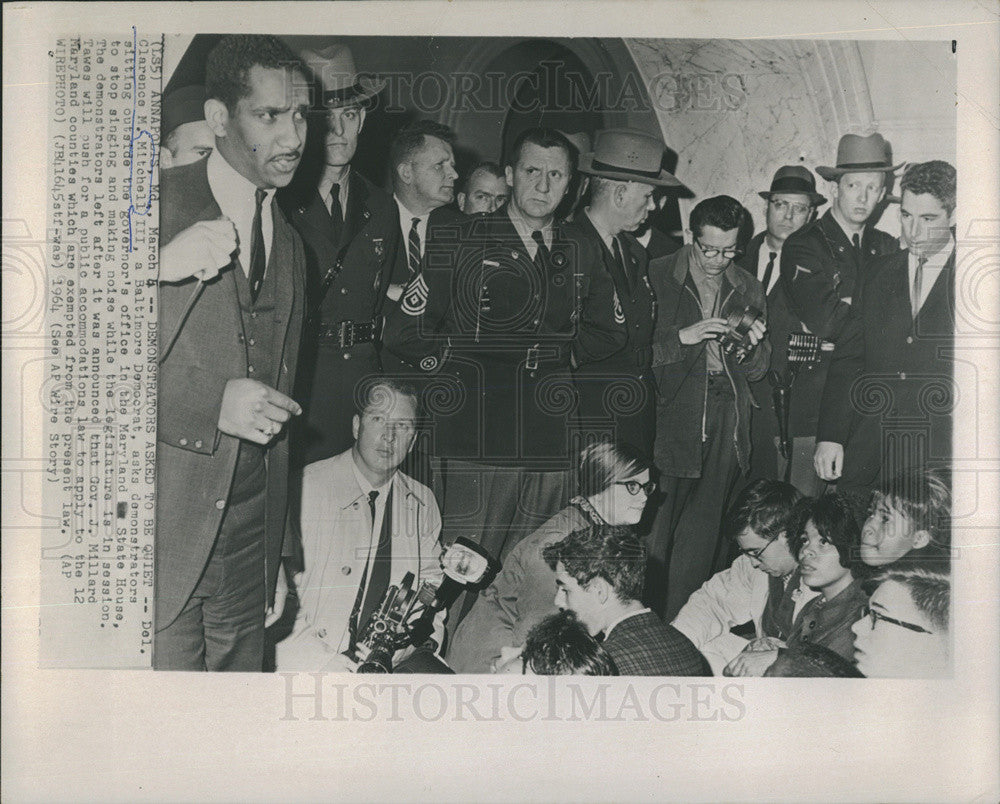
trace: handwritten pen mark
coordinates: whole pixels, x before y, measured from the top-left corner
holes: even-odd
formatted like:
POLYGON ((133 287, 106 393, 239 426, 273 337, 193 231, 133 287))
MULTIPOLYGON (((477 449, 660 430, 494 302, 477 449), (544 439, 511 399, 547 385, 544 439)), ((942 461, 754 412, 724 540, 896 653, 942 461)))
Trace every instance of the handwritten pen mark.
POLYGON ((133 37, 132 91, 132 113, 129 150, 129 194, 130 204, 128 210, 129 244, 129 253, 134 252, 132 218, 134 214, 148 216, 150 212, 152 201, 150 188, 145 188, 146 203, 142 212, 136 209, 134 198, 134 177, 135 167, 134 154, 135 144, 145 137, 149 139, 151 149, 148 176, 151 184, 156 154, 156 141, 150 132, 143 129, 136 136, 137 88, 137 34, 136 27, 132 25, 133 37))

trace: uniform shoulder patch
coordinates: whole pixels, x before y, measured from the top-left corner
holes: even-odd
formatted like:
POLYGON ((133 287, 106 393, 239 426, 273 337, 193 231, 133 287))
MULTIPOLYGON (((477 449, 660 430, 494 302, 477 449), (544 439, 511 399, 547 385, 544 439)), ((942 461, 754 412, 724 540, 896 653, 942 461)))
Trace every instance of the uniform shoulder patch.
POLYGON ((408 315, 413 316, 417 316, 422 315, 425 309, 429 293, 429 289, 422 273, 414 278, 405 289, 401 303, 401 310, 408 315))
POLYGON ((798 278, 800 272, 811 276, 814 272, 809 269, 797 264, 795 267, 795 272, 793 276, 793 281, 798 278))

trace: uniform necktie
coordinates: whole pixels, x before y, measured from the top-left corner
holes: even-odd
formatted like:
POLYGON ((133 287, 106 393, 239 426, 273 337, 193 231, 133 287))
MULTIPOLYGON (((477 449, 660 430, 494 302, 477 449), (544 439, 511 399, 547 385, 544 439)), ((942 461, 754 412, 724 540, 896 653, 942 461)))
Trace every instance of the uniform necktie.
POLYGON ((860 254, 861 249, 860 236, 857 232, 852 237, 852 243, 855 250, 860 254))
POLYGON ((343 209, 340 200, 340 184, 336 183, 332 185, 330 193, 330 204, 329 206, 331 218, 333 239, 335 243, 339 244, 341 238, 344 220, 343 209))
POLYGON ((549 262, 549 250, 545 243, 541 230, 536 230, 532 232, 531 237, 537 245, 536 253, 533 261, 537 268, 544 273, 548 270, 549 262))
POLYGON ((769 254, 769 259, 766 265, 762 281, 763 289, 766 296, 769 291, 770 283, 774 268, 777 253, 772 251, 769 254))
POLYGON ((408 235, 408 265, 411 276, 420 272, 421 256, 421 244, 418 226, 420 218, 414 216, 408 235))
POLYGON ((912 315, 915 320, 921 307, 922 286, 924 266, 927 260, 926 256, 920 256, 917 260, 914 276, 912 293, 911 297, 912 315))
POLYGON ((258 188, 255 192, 255 211, 252 226, 250 250, 250 262, 248 279, 250 283, 251 297, 252 304, 256 302, 262 283, 265 271, 265 253, 262 228, 262 205, 266 195, 265 190, 258 188))
POLYGON ((618 266, 625 278, 631 289, 632 279, 625 265, 622 252, 617 237, 612 237, 612 249, 614 258, 618 266))

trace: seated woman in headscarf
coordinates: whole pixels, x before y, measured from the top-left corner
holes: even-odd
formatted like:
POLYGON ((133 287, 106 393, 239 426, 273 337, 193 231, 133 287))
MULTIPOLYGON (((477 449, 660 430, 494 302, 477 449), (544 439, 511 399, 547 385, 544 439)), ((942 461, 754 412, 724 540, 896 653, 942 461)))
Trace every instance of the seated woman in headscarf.
POLYGON ((556 612, 554 601, 556 590, 555 575, 541 556, 544 548, 563 539, 572 532, 594 524, 633 525, 638 524, 653 486, 650 481, 650 463, 638 451, 627 446, 601 441, 587 447, 580 454, 578 493, 567 507, 518 544, 507 558, 501 571, 491 586, 483 591, 467 616, 458 626, 446 656, 448 664, 458 673, 488 673, 504 647, 523 645, 530 629, 548 615, 556 612))

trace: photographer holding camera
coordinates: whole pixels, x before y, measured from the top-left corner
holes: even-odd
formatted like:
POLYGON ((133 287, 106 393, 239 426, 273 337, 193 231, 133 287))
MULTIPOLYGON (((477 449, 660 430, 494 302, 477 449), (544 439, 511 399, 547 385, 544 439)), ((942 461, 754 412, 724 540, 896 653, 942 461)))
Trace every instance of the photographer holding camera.
POLYGON ((726 566, 726 548, 720 536, 721 519, 740 473, 749 471, 751 396, 749 382, 761 378, 767 370, 771 349, 764 336, 766 301, 761 282, 732 262, 739 255, 738 238, 747 224, 747 211, 730 196, 718 196, 701 201, 691 212, 690 225, 693 242, 671 255, 651 261, 649 271, 659 309, 653 344, 653 366, 658 390, 655 453, 655 461, 662 473, 660 484, 665 496, 649 538, 649 565, 646 595, 647 603, 669 623, 699 585, 726 566))
MULTIPOLYGON (((439 561, 441 516, 430 489, 397 470, 414 444, 419 400, 414 386, 391 378, 377 377, 364 383, 356 393, 359 409, 352 422, 355 444, 345 453, 307 465, 302 476, 301 526, 304 570, 294 578, 300 604, 292 633, 276 646, 277 670, 352 671, 356 668, 355 646, 391 584, 396 585, 411 572, 418 588, 425 582, 440 583, 443 576, 439 561)), ((445 613, 442 609, 435 618, 432 639, 441 646, 445 613)), ((397 651, 396 662, 410 651, 397 651)))

